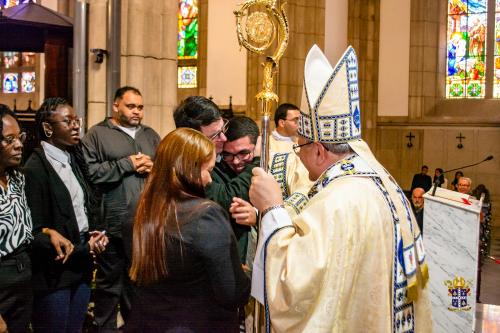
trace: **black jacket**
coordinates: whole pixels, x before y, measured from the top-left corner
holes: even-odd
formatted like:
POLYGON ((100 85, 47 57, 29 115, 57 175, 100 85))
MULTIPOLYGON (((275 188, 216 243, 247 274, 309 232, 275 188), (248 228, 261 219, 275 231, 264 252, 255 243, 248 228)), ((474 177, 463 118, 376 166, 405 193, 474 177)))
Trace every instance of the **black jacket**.
POLYGON ((99 221, 103 223, 96 227, 100 230, 106 230, 109 236, 122 238, 122 231, 129 233, 134 218, 136 205, 143 188, 147 176, 135 172, 129 156, 140 152, 154 158, 156 149, 160 141, 159 135, 149 127, 142 125, 136 133, 135 140, 112 123, 110 119, 106 119, 89 130, 82 140, 82 151, 86 164, 85 172, 89 180, 93 183, 99 194, 101 202, 100 210, 101 214, 99 221))
MULTIPOLYGON (((26 184, 26 193, 28 205, 32 214, 34 240, 32 244, 32 256, 33 286, 35 291, 46 291, 50 292, 59 289, 90 281, 92 268, 92 262, 87 243, 81 244, 78 226, 73 207, 72 200, 66 186, 50 164, 41 148, 36 148, 26 162, 24 169, 26 184), (75 249, 66 263, 54 260, 57 254, 52 245, 49 236, 41 232, 43 228, 53 229, 69 240, 75 245, 75 249)), ((84 192, 86 208, 89 222, 89 230, 93 230, 95 222, 93 214, 96 208, 92 206, 92 194, 89 186, 86 182, 73 154, 71 154, 71 167, 84 192)))
POLYGON ((166 259, 167 277, 151 285, 139 287, 124 332, 178 332, 216 332, 238 332, 238 308, 247 303, 250 291, 250 281, 243 271, 238 258, 235 238, 228 221, 227 213, 219 206, 213 202, 201 199, 189 199, 177 205, 177 215, 180 227, 180 236, 175 227, 168 231, 166 239, 167 244, 166 259))

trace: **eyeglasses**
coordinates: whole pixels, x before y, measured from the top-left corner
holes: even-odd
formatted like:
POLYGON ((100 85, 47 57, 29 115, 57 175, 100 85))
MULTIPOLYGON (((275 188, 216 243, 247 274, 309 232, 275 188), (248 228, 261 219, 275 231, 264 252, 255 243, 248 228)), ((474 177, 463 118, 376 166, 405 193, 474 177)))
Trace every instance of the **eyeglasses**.
POLYGON ((78 125, 78 127, 81 127, 83 123, 83 119, 81 118, 73 118, 69 119, 65 119, 58 121, 53 121, 47 122, 51 124, 56 123, 65 123, 67 126, 72 127, 78 125))
POLYGON ((297 117, 289 119, 285 119, 283 120, 288 121, 298 124, 299 122, 299 118, 297 117))
POLYGON ((309 142, 299 145, 300 144, 295 144, 292 146, 295 153, 298 154, 300 152, 301 148, 301 147, 314 143, 312 140, 311 142, 309 142))
POLYGON ((228 128, 228 121, 226 120, 225 119, 222 127, 221 130, 220 130, 214 134, 209 137, 210 140, 214 140, 220 137, 221 134, 225 134, 228 128))
POLYGON ((142 111, 144 109, 144 105, 130 104, 125 104, 126 107, 131 111, 135 109, 139 110, 137 111, 142 111))
POLYGON ((250 150, 243 150, 235 154, 233 154, 229 152, 223 151, 221 154, 223 160, 227 162, 229 162, 233 161, 236 156, 240 161, 247 159, 252 153, 252 151, 250 150))
POLYGON ((12 145, 15 141, 15 140, 19 140, 21 142, 19 143, 24 143, 27 137, 27 135, 25 132, 21 132, 18 136, 12 135, 5 137, 2 138, 1 141, 4 146, 8 146, 12 145))

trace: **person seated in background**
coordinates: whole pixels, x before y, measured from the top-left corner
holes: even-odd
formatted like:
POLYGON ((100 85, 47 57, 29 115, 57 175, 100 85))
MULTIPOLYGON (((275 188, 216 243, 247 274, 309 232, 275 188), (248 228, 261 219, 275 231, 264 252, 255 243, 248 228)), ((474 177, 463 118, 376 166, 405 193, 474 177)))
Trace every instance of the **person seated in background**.
POLYGON ((414 191, 412 190, 418 187, 423 188, 426 192, 430 190, 432 186, 432 179, 428 174, 427 176, 428 170, 428 166, 424 165, 421 168, 421 172, 417 174, 414 175, 412 182, 411 189, 409 190, 414 191))
POLYGON ((460 177, 458 181, 457 186, 458 192, 465 194, 471 194, 471 190, 472 182, 470 178, 466 177, 460 177))
POLYGON ((32 256, 34 301, 32 323, 34 332, 80 332, 87 312, 90 294, 90 285, 93 269, 92 255, 104 251, 108 239, 101 231, 90 231, 94 228, 93 214, 96 210, 91 188, 85 179, 75 156, 74 147, 81 141, 79 136, 81 121, 67 101, 61 98, 47 98, 36 114, 35 120, 37 133, 40 140, 40 147, 35 149, 26 162, 24 169, 26 180, 26 189, 27 201, 32 213, 34 239, 32 256))
POLYGON ((6 105, 0 103, 0 331, 7 331, 13 333, 27 333, 32 310, 32 287, 31 280, 32 274, 29 250, 32 240, 32 222, 30 210, 27 204, 25 192, 25 177, 18 169, 22 160, 23 143, 26 138, 26 133, 22 132, 14 114, 6 105))
POLYGON ((275 128, 269 137, 269 148, 271 155, 278 153, 289 153, 293 152, 293 144, 295 144, 297 140, 298 124, 300 114, 300 110, 297 106, 290 103, 284 103, 279 105, 275 112, 274 117, 275 128))
POLYGON ((250 280, 243 271, 239 258, 234 234, 231 229, 226 211, 216 203, 207 199, 204 190, 211 180, 211 172, 215 165, 216 156, 214 143, 200 132, 187 128, 179 128, 167 135, 159 145, 154 166, 138 204, 133 233, 132 265, 130 271, 130 277, 138 286, 136 297, 128 320, 125 325, 125 332, 238 332, 238 308, 248 301, 250 290, 250 280))
POLYGON ((442 188, 447 189, 448 187, 448 181, 444 176, 444 170, 441 168, 436 168, 433 180, 433 185, 437 181, 439 182, 438 186, 442 188))
POLYGON ((418 225, 422 235, 423 235, 423 224, 424 204, 424 200, 423 196, 425 192, 424 189, 420 188, 415 188, 412 192, 411 203, 412 201, 412 209, 415 215, 416 219, 418 225))
POLYGON ((451 187, 450 189, 454 191, 458 191, 457 184, 458 186, 458 180, 461 179, 459 178, 464 176, 464 175, 462 171, 457 171, 455 174, 453 181, 451 183, 451 187))

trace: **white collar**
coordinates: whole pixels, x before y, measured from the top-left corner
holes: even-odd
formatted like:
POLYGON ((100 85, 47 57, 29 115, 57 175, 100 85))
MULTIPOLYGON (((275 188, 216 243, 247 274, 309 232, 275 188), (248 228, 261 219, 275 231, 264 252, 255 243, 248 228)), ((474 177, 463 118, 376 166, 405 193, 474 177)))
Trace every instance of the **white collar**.
POLYGON ((41 141, 41 145, 46 155, 64 165, 66 165, 70 164, 70 156, 68 152, 64 151, 49 143, 45 141, 41 141))
POLYGON ((281 135, 275 128, 272 133, 273 138, 279 141, 285 141, 294 142, 293 137, 285 136, 281 135))

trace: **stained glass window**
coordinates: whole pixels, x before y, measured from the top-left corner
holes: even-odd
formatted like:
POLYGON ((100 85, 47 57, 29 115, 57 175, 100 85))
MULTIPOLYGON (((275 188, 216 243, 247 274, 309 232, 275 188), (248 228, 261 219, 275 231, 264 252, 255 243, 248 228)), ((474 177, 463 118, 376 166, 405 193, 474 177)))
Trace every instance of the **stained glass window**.
POLYGON ((36 53, 30 52, 18 52, 7 51, 3 52, 0 52, 0 78, 1 86, 0 93, 10 94, 13 93, 35 93, 36 83, 36 76, 35 71, 37 63, 37 58, 36 53))
POLYGON ((178 59, 196 59, 198 51, 198 0, 180 0, 178 10, 178 59))
POLYGON ((446 96, 449 98, 482 98, 485 96, 486 50, 487 26, 487 0, 448 0, 447 52, 446 96))
POLYGON ((6 93, 18 93, 18 74, 16 73, 4 73, 3 80, 3 92, 6 93))
POLYGON ((35 92, 35 72, 22 72, 21 84, 22 92, 27 93, 31 93, 35 92))
MULTIPOLYGON (((6 8, 18 5, 19 4, 27 3, 31 0, 0 0, 0 5, 3 5, 5 9, 6 8)), ((36 0, 35 1, 32 2, 36 2, 36 0)))
POLYGON ((35 56, 37 55, 33 52, 23 52, 22 55, 22 65, 28 67, 35 66, 36 60, 35 56))
POLYGON ((500 98, 500 0, 496 0, 495 11, 495 34, 494 55, 495 53, 494 60, 494 68, 493 89, 493 98, 500 98))
POLYGON ((197 87, 197 67, 195 66, 182 66, 178 67, 178 87, 181 88, 193 88, 197 87))
POLYGON ((2 55, 2 67, 6 69, 10 69, 19 67, 21 63, 20 60, 21 60, 19 52, 3 52, 2 55))

